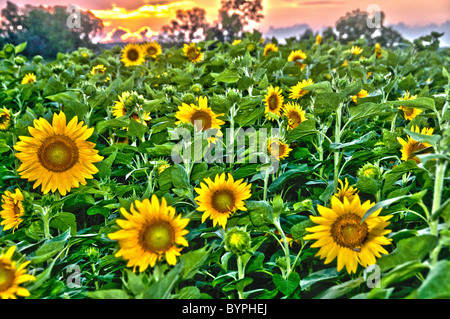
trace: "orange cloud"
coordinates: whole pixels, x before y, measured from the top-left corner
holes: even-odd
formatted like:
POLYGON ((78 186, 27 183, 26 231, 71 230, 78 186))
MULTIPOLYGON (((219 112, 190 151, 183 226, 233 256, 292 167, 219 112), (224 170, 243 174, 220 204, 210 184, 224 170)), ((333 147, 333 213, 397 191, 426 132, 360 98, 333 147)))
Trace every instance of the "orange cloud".
POLYGON ((130 29, 120 26, 114 28, 109 32, 107 33, 106 37, 101 40, 105 43, 122 41, 127 42, 140 42, 148 40, 153 36, 158 35, 159 32, 153 31, 150 27, 146 26, 142 27, 137 31, 133 33, 130 29))

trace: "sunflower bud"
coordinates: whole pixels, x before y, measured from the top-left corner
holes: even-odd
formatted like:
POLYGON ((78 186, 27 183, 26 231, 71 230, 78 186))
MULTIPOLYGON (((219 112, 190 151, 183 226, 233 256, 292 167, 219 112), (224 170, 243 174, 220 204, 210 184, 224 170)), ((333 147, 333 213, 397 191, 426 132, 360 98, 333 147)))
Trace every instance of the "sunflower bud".
POLYGON ((16 65, 21 66, 25 65, 26 61, 24 57, 20 56, 16 56, 18 57, 15 57, 14 62, 16 65))
POLYGON ((39 55, 37 55, 33 57, 33 62, 38 64, 39 63, 43 61, 43 57, 39 55))
POLYGON ((195 83, 197 84, 192 85, 190 89, 190 90, 193 94, 197 94, 198 95, 202 93, 203 92, 203 88, 202 88, 201 84, 195 83))
POLYGON ((56 74, 60 74, 64 71, 64 67, 61 65, 56 65, 52 67, 52 72, 56 74))
POLYGON ((15 55, 15 46, 11 44, 8 43, 3 46, 3 51, 6 55, 8 58, 14 55, 15 55))
POLYGON ((187 103, 185 104, 190 104, 195 102, 195 96, 191 93, 187 92, 182 95, 182 102, 187 103))
POLYGON ((245 228, 234 227, 229 229, 225 235, 225 246, 227 250, 237 255, 242 255, 250 249, 251 245, 251 238, 249 234, 245 228))
POLYGON ((382 172, 382 171, 377 165, 369 163, 365 163, 357 172, 357 177, 361 178, 364 177, 368 177, 375 180, 379 180, 381 178, 382 172))

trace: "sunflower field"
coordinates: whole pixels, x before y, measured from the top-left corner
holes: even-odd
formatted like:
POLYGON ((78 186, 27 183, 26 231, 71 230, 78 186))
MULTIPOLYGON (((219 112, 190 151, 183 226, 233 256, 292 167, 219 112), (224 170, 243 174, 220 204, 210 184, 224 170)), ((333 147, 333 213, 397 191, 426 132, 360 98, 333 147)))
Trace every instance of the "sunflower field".
POLYGON ((156 41, 103 50, 100 54, 82 48, 70 53, 59 53, 54 61, 44 61, 39 55, 28 59, 21 55, 27 44, 4 46, 0 52, 0 298, 57 299, 395 299, 404 298, 425 299, 450 298, 450 169, 450 50, 421 42, 406 42, 394 48, 367 45, 364 39, 344 45, 330 39, 289 40, 284 44, 263 38, 258 30, 230 43, 211 41, 187 44, 181 47, 162 48, 156 41))

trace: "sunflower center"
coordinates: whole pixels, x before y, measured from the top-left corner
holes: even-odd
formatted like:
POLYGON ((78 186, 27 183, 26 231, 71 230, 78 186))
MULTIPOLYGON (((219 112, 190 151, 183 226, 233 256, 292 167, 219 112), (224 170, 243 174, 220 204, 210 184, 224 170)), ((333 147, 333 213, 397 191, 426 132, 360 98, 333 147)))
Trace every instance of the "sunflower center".
POLYGON ((150 55, 152 55, 156 54, 157 51, 155 47, 150 47, 147 49, 147 53, 150 55))
POLYGON ((212 122, 211 117, 207 112, 199 110, 201 111, 197 111, 192 115, 191 120, 191 122, 195 127, 198 130, 206 130, 212 127, 212 122))
POLYGON ((8 123, 9 117, 6 113, 2 113, 1 115, 0 113, 0 124, 5 124, 7 121, 8 123))
POLYGON ((336 243, 343 247, 349 248, 351 249, 360 247, 366 240, 368 236, 368 227, 365 222, 361 224, 361 218, 357 215, 352 213, 348 213, 341 216, 334 222, 331 228, 331 233, 332 237, 336 243))
POLYGON ((0 264, 0 291, 4 291, 8 289, 8 288, 12 286, 14 279, 14 272, 8 265, 4 264, 0 264))
POLYGON ((271 155, 277 158, 284 154, 286 150, 286 146, 283 144, 279 144, 281 143, 275 141, 271 143, 270 149, 271 155))
POLYGON ((55 135, 46 139, 38 150, 38 157, 39 161, 44 167, 50 171, 57 172, 62 172, 66 171, 72 167, 77 163, 79 156, 78 148, 73 140, 68 137, 60 135, 55 135))
POLYGON ((288 115, 289 122, 290 126, 294 127, 298 126, 299 123, 301 123, 301 116, 296 112, 290 112, 288 115))
POLYGON ((414 110, 413 108, 409 107, 404 107, 404 114, 407 116, 409 116, 413 114, 414 110))
POLYGON ((189 59, 193 61, 194 60, 198 59, 200 55, 200 53, 197 49, 193 48, 192 48, 188 50, 187 55, 189 59))
POLYGON ((127 58, 131 61, 137 61, 139 57, 140 56, 138 51, 134 49, 131 49, 127 51, 127 58))
POLYGON ((167 250, 173 245, 174 239, 174 235, 172 227, 168 223, 164 222, 159 223, 151 224, 145 230, 143 234, 143 240, 144 244, 150 251, 155 252, 162 252, 167 250))
POLYGON ((229 212, 230 211, 234 208, 235 202, 235 197, 230 191, 226 190, 221 190, 215 192, 212 197, 212 201, 211 203, 213 208, 217 211, 221 213, 229 212))
POLYGON ((277 95, 271 95, 268 99, 268 105, 270 110, 272 110, 272 111, 277 109, 278 107, 278 99, 277 95))

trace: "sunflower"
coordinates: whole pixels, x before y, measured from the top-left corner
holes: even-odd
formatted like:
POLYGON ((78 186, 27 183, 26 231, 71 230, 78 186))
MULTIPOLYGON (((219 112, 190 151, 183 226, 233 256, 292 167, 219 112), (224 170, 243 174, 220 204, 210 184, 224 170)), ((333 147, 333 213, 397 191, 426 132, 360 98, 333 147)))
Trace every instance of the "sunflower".
POLYGON ((331 200, 331 209, 318 204, 318 209, 320 216, 310 216, 311 220, 318 225, 305 229, 312 234, 308 234, 303 238, 306 240, 317 240, 310 247, 321 248, 316 255, 325 260, 326 265, 337 257, 337 270, 340 271, 345 266, 349 274, 356 273, 358 263, 365 267, 376 263, 376 258, 389 253, 381 246, 390 244, 392 241, 384 236, 392 231, 384 228, 390 224, 388 221, 393 215, 383 216, 379 216, 381 208, 373 213, 361 223, 363 215, 375 204, 368 201, 361 203, 359 196, 356 195, 351 202, 346 197, 343 202, 334 196, 331 200))
POLYGON ((100 74, 104 74, 106 70, 106 67, 102 64, 98 64, 100 65, 97 65, 93 67, 92 66, 91 73, 93 75, 100 74))
POLYGON ((142 49, 140 45, 136 44, 129 43, 123 48, 121 56, 121 60, 125 65, 126 67, 140 65, 144 63, 145 61, 145 53, 142 49))
POLYGON ((200 47, 196 47, 195 43, 190 43, 192 44, 184 44, 183 51, 183 52, 188 59, 192 62, 196 63, 202 61, 203 57, 203 53, 200 51, 201 49, 200 47))
POLYGON ((25 210, 23 204, 24 198, 22 193, 17 187, 14 192, 7 191, 2 195, 1 206, 0 216, 3 220, 0 224, 4 226, 3 230, 13 229, 13 232, 23 220, 20 218, 25 214, 25 210))
POLYGON ((176 212, 172 206, 168 206, 165 197, 160 200, 154 194, 150 200, 145 198, 142 202, 137 199, 130 208, 130 212, 123 208, 120 209, 121 213, 125 219, 117 219, 116 222, 121 229, 113 233, 108 234, 109 239, 118 241, 120 249, 114 256, 128 260, 127 267, 133 267, 133 273, 138 266, 140 272, 145 271, 149 266, 153 268, 157 260, 161 260, 163 256, 169 265, 176 265, 176 256, 179 256, 183 246, 188 247, 188 242, 184 237, 189 231, 185 229, 190 220, 186 218, 181 219, 181 214, 175 216, 176 212))
POLYGON ((305 112, 299 104, 294 102, 294 103, 289 102, 283 106, 283 112, 287 118, 288 120, 288 130, 296 128, 300 123, 306 120, 305 113, 305 112))
POLYGON ((237 45, 243 41, 240 39, 235 39, 232 43, 232 45, 237 45))
POLYGON ((30 73, 26 74, 23 78, 21 82, 21 84, 27 84, 34 83, 36 81, 36 77, 34 73, 30 73))
POLYGON ((4 107, 2 108, 4 109, 0 109, 0 130, 5 130, 9 128, 11 118, 10 111, 4 107))
POLYGON ((352 186, 349 186, 349 183, 346 177, 345 180, 345 186, 344 183, 340 180, 339 179, 340 188, 337 190, 339 191, 332 196, 338 198, 342 203, 344 200, 344 198, 347 198, 349 202, 352 202, 355 196, 358 196, 358 190, 352 186))
POLYGON ((280 160, 286 158, 289 154, 289 153, 292 149, 286 144, 278 138, 276 138, 272 137, 268 139, 267 147, 269 154, 278 160, 280 160))
POLYGON ((223 113, 219 114, 214 113, 211 108, 207 104, 207 97, 198 97, 198 106, 191 104, 182 103, 182 106, 179 106, 175 116, 179 121, 176 122, 177 125, 181 123, 189 123, 193 124, 198 131, 205 131, 209 129, 218 129, 220 135, 220 126, 226 123, 216 117, 223 115, 223 113))
POLYGON ((322 43, 322 36, 318 34, 316 37, 316 41, 315 44, 318 45, 322 43))
MULTIPOLYGON (((401 160, 406 161, 410 159, 414 160, 417 164, 421 162, 417 156, 414 156, 415 153, 424 149, 431 146, 431 144, 424 142, 419 142, 415 140, 408 136, 408 142, 398 136, 397 139, 402 146, 401 152, 402 154, 401 160)), ((419 133, 425 135, 432 135, 434 128, 423 128, 421 131, 418 126, 412 128, 413 132, 419 133)))
POLYGON ((304 61, 307 57, 306 53, 305 53, 301 50, 295 50, 290 53, 287 60, 291 62, 294 62, 296 66, 297 65, 301 67, 301 71, 302 70, 306 67, 307 64, 303 63, 303 59, 304 61))
POLYGON ((205 183, 200 183, 200 188, 195 188, 195 191, 200 195, 195 198, 196 203, 200 206, 196 210, 204 212, 202 216, 202 224, 208 217, 213 220, 213 226, 220 225, 225 229, 229 216, 237 210, 247 210, 243 201, 251 197, 251 184, 248 184, 241 179, 237 181, 234 181, 233 176, 229 173, 227 181, 225 173, 220 174, 222 175, 216 174, 214 181, 209 178, 204 179, 205 183))
POLYGON ((376 43, 375 46, 375 54, 377 59, 381 58, 382 56, 382 52, 381 47, 379 43, 376 43))
POLYGON ((158 57, 157 56, 162 54, 162 50, 160 44, 157 43, 157 41, 152 41, 154 42, 144 43, 142 46, 143 51, 145 52, 147 56, 154 58, 158 57))
POLYGON ((352 46, 351 51, 352 55, 358 55, 362 53, 363 51, 363 49, 357 46, 352 46))
POLYGON ((309 80, 304 79, 303 81, 297 83, 295 86, 291 87, 289 98, 296 99, 298 99, 302 97, 310 91, 304 90, 302 89, 305 87, 314 84, 314 81, 311 79, 307 79, 309 80))
MULTIPOLYGON (((420 109, 404 106, 399 106, 399 109, 403 111, 405 119, 407 120, 411 120, 415 118, 416 116, 422 112, 422 110, 420 109)), ((401 97, 397 99, 401 101, 416 99, 417 97, 417 95, 411 96, 409 92, 407 90, 404 95, 401 97)))
MULTIPOLYGON (((143 99, 143 96, 138 96, 136 92, 131 92, 127 91, 122 93, 119 97, 118 95, 119 101, 115 101, 115 105, 112 108, 111 112, 114 117, 118 118, 122 117, 126 115, 128 111, 128 109, 132 109, 131 113, 129 118, 134 120, 142 124, 147 126, 147 122, 151 120, 151 115, 147 112, 143 111, 142 106, 138 104, 136 99, 143 99), (142 113, 142 120, 140 116, 139 112, 142 113)), ((126 126, 124 129, 128 129, 126 126)))
POLYGON ((5 253, 0 256, 0 299, 15 299, 19 296, 22 297, 26 297, 30 295, 29 291, 26 288, 18 286, 21 284, 28 281, 37 279, 33 276, 28 274, 27 275, 25 267, 31 262, 25 262, 21 264, 17 267, 16 262, 11 260, 16 247, 12 246, 5 253))
POLYGON ((278 115, 276 116, 281 116, 281 115, 280 111, 284 101, 284 98, 282 94, 282 90, 278 87, 275 87, 271 86, 268 88, 268 92, 263 101, 265 102, 265 117, 272 121, 275 119, 270 116, 269 112, 278 115))
POLYGON ((357 104, 358 97, 359 98, 364 98, 368 96, 368 92, 366 90, 362 89, 357 93, 357 95, 352 96, 352 99, 355 104, 357 104))
POLYGON ((78 122, 77 115, 67 124, 65 115, 62 111, 58 114, 54 114, 51 126, 46 119, 42 118, 34 120, 34 127, 28 127, 31 136, 19 136, 20 141, 13 147, 19 152, 15 155, 22 163, 18 170, 21 177, 35 182, 33 188, 40 186, 44 194, 58 190, 63 196, 73 188, 86 184, 86 179, 92 179, 94 174, 98 172, 97 167, 92 163, 101 161, 103 157, 98 155, 98 151, 94 149, 95 144, 86 140, 92 135, 94 128, 89 128, 82 122, 78 122))
POLYGON ((271 43, 269 43, 265 45, 264 52, 263 51, 264 56, 268 56, 271 52, 278 52, 278 48, 275 44, 271 43))

